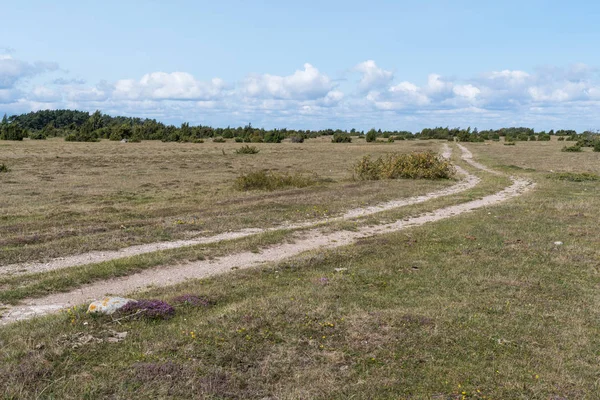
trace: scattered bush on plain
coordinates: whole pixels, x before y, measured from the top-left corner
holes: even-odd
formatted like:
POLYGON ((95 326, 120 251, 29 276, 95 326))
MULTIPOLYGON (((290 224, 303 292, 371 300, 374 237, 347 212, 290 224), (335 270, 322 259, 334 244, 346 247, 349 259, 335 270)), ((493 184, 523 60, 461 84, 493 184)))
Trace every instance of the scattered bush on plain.
POLYGON ((572 146, 566 146, 561 149, 562 152, 582 152, 582 148, 578 145, 574 145, 572 146))
POLYGON ((255 154, 259 153, 260 150, 255 146, 254 146, 245 145, 240 148, 235 150, 235 153, 238 154, 255 154))
POLYGON ((432 152, 419 152, 421 153, 399 154, 391 154, 374 160, 367 156, 363 157, 354 167, 354 175, 357 179, 364 180, 395 179, 401 178, 416 179, 449 179, 453 177, 454 173, 454 169, 451 164, 432 152))
POLYGON ((1 164, 0 165, 0 173, 6 173, 10 171, 9 167, 5 164, 3 163, 1 164))
POLYGON ((346 134, 336 133, 332 136, 332 143, 351 143, 352 141, 352 137, 346 134))

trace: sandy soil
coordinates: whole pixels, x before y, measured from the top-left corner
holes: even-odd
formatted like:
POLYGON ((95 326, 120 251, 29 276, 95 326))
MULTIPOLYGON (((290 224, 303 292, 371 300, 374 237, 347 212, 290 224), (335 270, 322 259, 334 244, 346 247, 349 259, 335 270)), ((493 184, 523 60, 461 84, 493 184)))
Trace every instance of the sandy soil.
MULTIPOLYGON (((88 302, 108 294, 117 295, 126 295, 152 287, 158 287, 172 285, 191 279, 197 279, 227 272, 233 269, 249 268, 271 262, 278 262, 310 250, 329 249, 350 244, 361 238, 381 234, 393 232, 437 221, 485 207, 491 206, 520 195, 536 186, 533 182, 520 178, 511 177, 512 184, 499 192, 473 201, 438 209, 432 212, 387 224, 362 228, 357 231, 340 231, 324 233, 317 229, 296 233, 294 242, 275 245, 258 253, 246 252, 231 255, 212 260, 206 260, 180 265, 176 265, 147 270, 130 276, 108 280, 85 286, 69 292, 56 294, 40 298, 26 300, 20 305, 4 309, 0 325, 54 312, 61 309, 88 302)), ((473 158, 465 147, 459 145, 466 160, 473 158)), ((479 169, 478 162, 470 163, 479 169)))

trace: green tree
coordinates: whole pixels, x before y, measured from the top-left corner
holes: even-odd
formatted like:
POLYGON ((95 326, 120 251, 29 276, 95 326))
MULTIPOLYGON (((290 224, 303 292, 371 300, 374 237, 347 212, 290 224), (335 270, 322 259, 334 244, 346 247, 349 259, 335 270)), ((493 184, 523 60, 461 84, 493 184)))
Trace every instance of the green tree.
POLYGON ((377 131, 374 129, 372 129, 368 131, 366 135, 366 141, 369 142, 375 142, 377 138, 377 131))

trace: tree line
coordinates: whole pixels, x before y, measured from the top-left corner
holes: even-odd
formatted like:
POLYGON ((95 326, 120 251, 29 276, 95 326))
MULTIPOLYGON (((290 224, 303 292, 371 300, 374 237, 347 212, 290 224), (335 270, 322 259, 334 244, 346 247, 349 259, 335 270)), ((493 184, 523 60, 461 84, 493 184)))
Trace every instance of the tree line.
POLYGON ((118 116, 111 116, 98 111, 92 113, 69 109, 64 110, 43 110, 9 117, 5 114, 0 123, 0 140, 21 140, 25 138, 40 140, 52 137, 63 137, 68 141, 76 141, 91 142, 103 139, 132 141, 137 142, 144 140, 160 140, 166 142, 200 142, 209 138, 218 139, 233 139, 239 142, 261 142, 278 143, 287 138, 295 142, 301 142, 305 139, 323 136, 331 136, 334 142, 351 142, 353 137, 364 137, 367 142, 421 139, 432 139, 455 140, 467 142, 479 142, 487 140, 499 140, 502 136, 507 141, 549 140, 554 135, 564 137, 563 140, 578 140, 591 137, 597 141, 597 132, 586 131, 579 134, 575 131, 566 129, 535 132, 533 128, 521 127, 512 127, 493 130, 485 130, 442 127, 426 128, 418 132, 403 130, 378 130, 372 129, 368 131, 332 129, 317 130, 273 129, 255 128, 250 123, 245 126, 222 128, 184 123, 179 126, 165 124, 154 119, 118 116))

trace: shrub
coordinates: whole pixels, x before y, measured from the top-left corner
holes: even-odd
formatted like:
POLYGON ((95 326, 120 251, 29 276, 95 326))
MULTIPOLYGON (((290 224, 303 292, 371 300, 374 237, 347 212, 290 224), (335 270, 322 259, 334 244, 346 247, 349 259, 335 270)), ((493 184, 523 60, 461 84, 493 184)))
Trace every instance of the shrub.
POLYGON ((213 142, 216 143, 224 143, 227 141, 223 138, 221 137, 217 137, 213 139, 213 142))
POLYGON ((1 165, 0 163, 0 173, 6 173, 10 171, 10 170, 6 164, 2 163, 1 165))
POLYGON ((140 300, 138 301, 131 301, 119 310, 119 314, 120 314, 157 320, 161 319, 165 320, 174 316, 175 310, 172 306, 165 302, 160 300, 140 300))
POLYGON ((11 123, 0 128, 0 140, 8 140, 21 141, 28 136, 28 131, 16 123, 11 123))
POLYGON ((46 138, 46 136, 43 131, 37 131, 35 132, 30 134, 29 137, 30 139, 35 140, 45 140, 46 138))
POLYGON ((593 147, 593 151, 596 152, 600 152, 600 140, 599 140, 597 141, 596 141, 593 147))
POLYGON ((264 136, 264 142, 269 143, 281 143, 281 142, 285 137, 283 133, 279 131, 268 131, 264 136))
POLYGON ((375 142, 377 138, 377 131, 374 129, 372 129, 368 131, 366 135, 366 142, 375 142))
POLYGON ((244 142, 244 139, 242 137, 238 136, 237 135, 234 139, 234 140, 236 143, 240 143, 244 142))
POLYGON ((504 145, 507 146, 515 146, 516 144, 516 142, 512 141, 507 141, 509 142, 505 142, 504 145))
POLYGON ((581 152, 582 150, 582 148, 578 145, 575 145, 571 146, 565 146, 560 150, 563 152, 581 152))
POLYGON ((93 132, 85 133, 86 132, 82 132, 78 132, 70 133, 65 137, 65 141, 78 142, 98 142, 99 140, 95 135, 93 132))
POLYGON ((402 178, 417 179, 450 179, 454 174, 454 169, 450 163, 442 159, 432 152, 421 152, 423 153, 399 154, 392 154, 373 160, 368 156, 363 157, 354 167, 354 173, 357 178, 363 180, 394 179, 402 178))
POLYGON ((340 133, 335 133, 332 138, 332 143, 351 143, 352 139, 349 135, 340 133))
POLYGON ((242 175, 237 178, 235 182, 236 189, 244 191, 253 190, 266 190, 271 191, 288 187, 306 187, 316 184, 316 180, 297 174, 293 175, 276 173, 275 172, 257 171, 242 175))
POLYGON ((556 173, 547 176, 550 178, 561 180, 576 182, 591 181, 600 181, 600 176, 595 174, 586 172, 582 173, 564 172, 556 173))
POLYGON ((558 138, 558 141, 564 141, 565 139, 565 138, 561 136, 561 137, 558 138))
POLYGON ((293 136, 289 138, 292 143, 303 143, 304 141, 304 137, 302 136, 293 136))
POLYGON ((236 150, 235 151, 236 154, 257 154, 259 151, 259 149, 254 146, 245 145, 240 148, 236 150))

